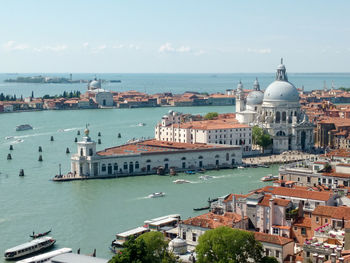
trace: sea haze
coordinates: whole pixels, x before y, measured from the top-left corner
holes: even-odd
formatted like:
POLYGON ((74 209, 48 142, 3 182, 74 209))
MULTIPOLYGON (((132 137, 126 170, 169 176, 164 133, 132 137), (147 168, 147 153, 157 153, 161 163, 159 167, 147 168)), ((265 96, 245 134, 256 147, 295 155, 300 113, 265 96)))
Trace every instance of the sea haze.
MULTIPOLYGON (((101 86, 105 89, 113 91, 120 91, 135 90, 151 94, 163 92, 182 93, 186 91, 206 92, 210 93, 223 92, 227 89, 235 89, 240 79, 243 83, 245 88, 250 90, 256 77, 257 77, 263 90, 274 80, 274 69, 270 69, 272 73, 242 73, 222 74, 218 73, 206 74, 123 74, 102 73, 96 74, 90 73, 78 74, 73 74, 73 79, 83 79, 87 80, 95 77, 107 80, 121 80, 121 83, 106 83, 101 86)), ((33 90, 35 96, 42 96, 46 94, 52 95, 61 94, 65 91, 78 90, 82 92, 86 90, 87 83, 69 84, 37 84, 15 83, 7 83, 3 80, 10 78, 16 78, 20 76, 35 76, 39 75, 48 76, 65 77, 69 78, 69 73, 42 73, 20 74, 10 74, 2 73, 0 76, 0 93, 19 96, 30 96, 33 90)), ((289 81, 293 83, 298 89, 304 86, 305 90, 321 89, 324 85, 325 80, 329 89, 333 80, 335 87, 350 87, 350 73, 289 73, 289 81)))

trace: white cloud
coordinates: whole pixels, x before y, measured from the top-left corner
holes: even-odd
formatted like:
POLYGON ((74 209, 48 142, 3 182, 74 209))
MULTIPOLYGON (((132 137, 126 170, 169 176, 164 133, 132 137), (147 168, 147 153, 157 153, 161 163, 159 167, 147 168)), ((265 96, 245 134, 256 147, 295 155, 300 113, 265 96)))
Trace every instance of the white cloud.
POLYGON ((188 46, 181 46, 177 48, 173 47, 171 43, 168 42, 160 46, 159 51, 161 53, 189 53, 194 51, 188 46))
POLYGON ((248 48, 247 51, 249 53, 264 54, 269 54, 271 53, 271 49, 269 48, 256 49, 248 48))
POLYGON ((28 49, 29 47, 29 45, 21 43, 17 43, 16 41, 11 40, 9 41, 3 45, 4 49, 8 51, 23 50, 28 49))
POLYGON ((122 44, 116 44, 118 45, 113 45, 112 48, 115 49, 120 49, 126 47, 122 44))
POLYGON ((63 44, 59 45, 49 46, 45 46, 37 48, 33 48, 34 51, 37 52, 49 51, 56 52, 61 52, 67 49, 68 47, 67 45, 63 44))
POLYGON ((83 47, 86 48, 90 47, 89 46, 89 44, 90 43, 87 42, 83 43, 83 47))

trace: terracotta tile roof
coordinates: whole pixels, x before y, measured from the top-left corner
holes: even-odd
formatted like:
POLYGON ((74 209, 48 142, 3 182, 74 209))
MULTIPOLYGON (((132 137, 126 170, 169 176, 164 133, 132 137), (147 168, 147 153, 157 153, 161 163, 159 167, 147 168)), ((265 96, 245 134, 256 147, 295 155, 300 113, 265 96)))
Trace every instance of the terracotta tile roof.
POLYGON ((302 218, 298 218, 293 224, 293 226, 301 227, 310 228, 311 228, 311 218, 309 217, 300 217, 302 218))
POLYGON ((325 216, 336 219, 340 219, 340 221, 343 217, 346 220, 350 220, 350 207, 340 206, 342 207, 324 206, 317 206, 313 212, 311 213, 314 215, 318 215, 325 216))
MULTIPOLYGON (((213 214, 215 213, 209 212, 208 213, 200 215, 196 217, 190 218, 182 221, 182 224, 195 226, 212 229, 222 226, 233 227, 234 225, 242 220, 242 216, 238 214, 231 212, 227 212, 223 215, 213 214)), ((246 220, 249 217, 245 217, 246 220)))
POLYGON ((273 228, 276 228, 284 230, 289 230, 292 228, 289 226, 284 226, 276 225, 272 225, 273 228))
POLYGON ((258 204, 258 205, 263 206, 269 207, 269 202, 271 201, 269 201, 272 197, 271 195, 265 194, 263 198, 258 204))
POLYGON ((258 241, 262 242, 275 244, 283 246, 291 242, 295 242, 291 239, 275 235, 267 234, 266 233, 254 232, 255 239, 258 241))
POLYGON ((245 198, 249 195, 235 194, 230 194, 222 201, 226 203, 227 202, 229 202, 233 200, 233 196, 235 196, 236 200, 238 198, 245 198))
POLYGON ((240 124, 237 119, 218 119, 214 120, 210 120, 198 121, 187 122, 180 124, 176 124, 172 126, 177 127, 185 129, 189 129, 208 130, 214 130, 227 129, 246 128, 250 128, 250 126, 245 124, 240 124))
POLYGON ((280 206, 284 206, 284 207, 288 206, 291 202, 290 200, 281 199, 277 198, 276 197, 273 201, 274 205, 280 206))
POLYGON ((329 173, 322 173, 322 175, 327 176, 333 177, 344 178, 350 178, 350 174, 346 173, 339 173, 335 172, 331 172, 329 173))
POLYGON ((332 194, 328 192, 321 192, 311 191, 304 189, 295 188, 279 187, 265 186, 267 187, 262 188, 262 191, 270 192, 273 195, 283 196, 290 197, 295 197, 305 199, 327 201, 331 198, 332 194))
MULTIPOLYGON (((127 144, 115 147, 107 148, 102 151, 97 152, 98 155, 103 156, 126 154, 146 154, 167 152, 168 153, 182 151, 197 150, 222 149, 226 149, 233 148, 219 145, 212 145, 197 143, 194 144, 190 143, 182 143, 176 142, 160 141, 153 139, 152 140, 148 140, 135 143, 127 144)), ((236 145, 232 147, 237 147, 236 145)))

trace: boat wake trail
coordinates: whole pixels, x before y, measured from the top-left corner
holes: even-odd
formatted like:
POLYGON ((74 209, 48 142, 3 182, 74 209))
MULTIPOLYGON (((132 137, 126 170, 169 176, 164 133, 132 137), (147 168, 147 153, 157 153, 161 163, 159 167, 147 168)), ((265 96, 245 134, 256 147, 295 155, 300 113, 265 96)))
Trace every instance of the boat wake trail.
POLYGON ((67 132, 76 130, 83 129, 82 127, 73 127, 73 128, 59 129, 58 132, 67 132))

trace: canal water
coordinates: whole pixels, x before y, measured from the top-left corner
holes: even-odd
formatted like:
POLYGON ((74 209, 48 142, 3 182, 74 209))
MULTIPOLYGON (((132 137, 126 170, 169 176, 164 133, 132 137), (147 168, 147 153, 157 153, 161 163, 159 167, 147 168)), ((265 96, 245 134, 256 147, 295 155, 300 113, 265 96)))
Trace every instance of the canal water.
POLYGON ((115 109, 29 112, 5 114, 0 114, 0 254, 6 249, 29 240, 29 236, 33 231, 42 232, 52 229, 51 235, 57 239, 56 248, 70 247, 76 250, 81 247, 81 253, 92 253, 93 249, 97 248, 97 256, 108 258, 112 256, 108 248, 116 233, 142 225, 144 220, 169 214, 178 213, 185 219, 203 212, 194 212, 193 208, 205 206, 207 199, 225 195, 232 192, 243 193, 268 184, 260 182, 260 178, 268 174, 277 174, 278 167, 225 170, 206 172, 215 177, 206 181, 201 181, 198 174, 192 175, 181 174, 177 177, 161 176, 144 176, 102 180, 67 182, 56 183, 50 180, 57 172, 61 163, 63 173, 70 170, 70 154, 66 154, 67 146, 73 154, 77 151, 74 140, 79 129, 82 135, 86 123, 90 124, 90 136, 97 141, 97 135, 100 131, 102 144, 97 146, 100 149, 121 144, 132 138, 153 137, 155 125, 170 109, 186 113, 203 114, 213 110, 220 113, 234 112, 234 107, 224 107, 201 107, 130 109, 115 109), (15 132, 16 125, 27 123, 33 126, 34 130, 15 132), (165 192, 165 197, 152 199, 146 198, 149 194, 160 191, 165 192), (192 182, 188 184, 175 184, 171 182, 176 179, 185 179, 192 182), (39 162, 38 146, 42 146, 43 161, 39 162), (18 177, 19 169, 24 169, 25 177, 18 177), (146 123, 142 128, 136 125, 141 122, 146 123), (8 153, 12 154, 12 160, 6 159, 8 153), (117 133, 121 133, 122 138, 117 138, 117 133), (11 144, 14 148, 13 152, 9 150, 11 144), (50 136, 54 136, 54 141, 50 141, 50 136), (9 136, 14 138, 5 139, 9 136))

